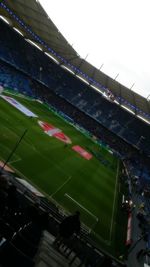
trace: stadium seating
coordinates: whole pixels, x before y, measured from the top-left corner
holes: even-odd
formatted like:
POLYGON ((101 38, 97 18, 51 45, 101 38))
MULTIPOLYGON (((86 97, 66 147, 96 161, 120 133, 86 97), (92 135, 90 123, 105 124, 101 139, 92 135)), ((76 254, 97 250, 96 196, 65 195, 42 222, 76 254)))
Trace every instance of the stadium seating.
POLYGON ((18 70, 15 69, 6 63, 0 60, 0 84, 5 87, 8 88, 13 88, 15 91, 32 96, 32 90, 31 90, 28 77, 24 75, 18 70))

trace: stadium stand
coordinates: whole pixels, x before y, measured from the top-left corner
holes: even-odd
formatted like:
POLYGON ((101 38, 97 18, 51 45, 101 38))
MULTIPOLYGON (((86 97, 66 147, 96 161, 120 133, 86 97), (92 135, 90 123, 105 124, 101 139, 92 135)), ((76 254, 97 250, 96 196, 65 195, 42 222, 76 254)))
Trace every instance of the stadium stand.
POLYGON ((15 69, 6 63, 0 61, 0 82, 4 87, 9 88, 9 87, 14 89, 14 91, 16 91, 26 95, 32 96, 32 90, 31 90, 28 77, 27 77, 18 70, 15 69))

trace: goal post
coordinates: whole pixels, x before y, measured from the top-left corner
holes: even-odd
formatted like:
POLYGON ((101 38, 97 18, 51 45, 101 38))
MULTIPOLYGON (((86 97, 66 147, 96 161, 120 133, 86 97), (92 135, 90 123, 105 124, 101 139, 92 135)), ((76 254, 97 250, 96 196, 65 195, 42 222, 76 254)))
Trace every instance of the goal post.
POLYGON ((84 206, 67 193, 64 194, 65 201, 65 205, 68 210, 72 213, 78 210, 80 212, 81 216, 81 221, 85 227, 87 229, 88 233, 92 233, 91 232, 96 226, 99 220, 97 216, 90 211, 84 206))

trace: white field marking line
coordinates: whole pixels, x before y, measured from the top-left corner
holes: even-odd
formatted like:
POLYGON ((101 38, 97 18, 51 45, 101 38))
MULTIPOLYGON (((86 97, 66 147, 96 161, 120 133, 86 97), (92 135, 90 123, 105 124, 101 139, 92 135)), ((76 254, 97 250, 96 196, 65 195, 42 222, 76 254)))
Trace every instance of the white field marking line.
POLYGON ((118 176, 119 172, 119 159, 118 161, 117 172, 116 176, 115 189, 113 202, 113 206, 111 220, 110 230, 109 241, 111 241, 112 232, 113 224, 113 220, 115 208, 115 204, 117 189, 118 176))
POLYGON ((33 148, 33 150, 37 151, 36 147, 31 143, 29 141, 25 140, 24 139, 25 144, 26 144, 31 147, 33 148))
MULTIPOLYGON (((32 180, 31 180, 27 177, 21 172, 13 166, 12 167, 12 169, 17 172, 20 176, 20 178, 23 178, 28 182, 40 192, 44 194, 43 195, 47 196, 49 198, 50 197, 49 194, 48 194, 39 187, 34 183, 33 182, 32 180)), ((58 206, 62 208, 62 206, 52 199, 55 204, 57 204, 57 206, 60 205, 58 206)), ((4 162, 5 161, 4 158, 3 159, 0 155, 0 159, 4 162)), ((10 165, 11 167, 11 164, 9 164, 10 165)))
POLYGON ((50 197, 52 197, 59 191, 71 180, 72 176, 69 176, 68 180, 67 178, 66 181, 62 184, 60 184, 62 185, 58 187, 56 191, 51 194, 50 197))
POLYGON ((8 162, 8 164, 11 164, 15 163, 22 160, 20 159, 22 158, 17 158, 19 159, 13 160, 8 162))
POLYGON ((100 236, 100 235, 95 232, 94 231, 94 235, 98 238, 104 243, 105 243, 105 244, 110 246, 110 242, 107 240, 106 240, 100 236))
POLYGON ((77 201, 69 195, 66 193, 63 195, 66 196, 69 198, 74 202, 80 207, 88 213, 93 217, 97 220, 95 221, 98 221, 98 217, 96 216, 83 206, 77 201))
MULTIPOLYGON (((40 192, 44 194, 42 195, 48 196, 46 197, 50 198, 49 194, 48 194, 39 187, 38 186, 37 184, 33 183, 34 182, 27 177, 21 172, 13 166, 12 165, 12 169, 18 173, 19 174, 21 178, 23 178, 28 182, 40 192)), ((53 199, 51 197, 51 200, 53 200, 53 204, 54 203, 58 206, 62 208, 63 208, 58 202, 53 199)), ((4 162, 4 160, 0 155, 0 159, 4 162)), ((11 167, 11 164, 10 165, 11 167)))

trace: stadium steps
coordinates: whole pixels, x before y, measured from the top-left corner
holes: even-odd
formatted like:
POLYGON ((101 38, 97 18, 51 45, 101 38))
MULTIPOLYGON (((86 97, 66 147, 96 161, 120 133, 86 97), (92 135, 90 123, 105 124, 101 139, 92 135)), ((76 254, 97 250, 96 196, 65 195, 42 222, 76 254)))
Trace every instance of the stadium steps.
POLYGON ((53 242, 55 238, 51 234, 46 231, 44 231, 39 245, 38 251, 35 257, 35 267, 65 267, 70 266, 75 267, 80 266, 81 262, 80 261, 78 258, 75 258, 75 253, 71 253, 69 257, 70 258, 66 258, 64 254, 63 256, 63 249, 57 250, 53 246, 53 242))

